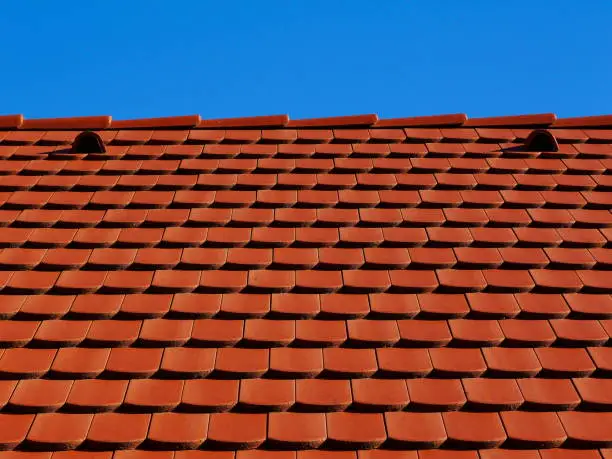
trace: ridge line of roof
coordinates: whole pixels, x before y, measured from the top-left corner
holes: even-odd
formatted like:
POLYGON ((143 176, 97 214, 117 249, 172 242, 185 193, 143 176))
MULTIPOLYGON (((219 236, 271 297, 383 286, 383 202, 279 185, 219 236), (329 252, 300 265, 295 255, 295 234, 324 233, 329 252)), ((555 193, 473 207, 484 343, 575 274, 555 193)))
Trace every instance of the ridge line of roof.
POLYGON ((432 115, 413 117, 380 119, 376 114, 370 114, 300 119, 291 120, 287 114, 214 119, 202 119, 200 115, 193 115, 130 119, 126 120, 113 120, 111 116, 96 116, 53 118, 35 118, 29 119, 20 114, 0 115, 0 130, 80 130, 91 129, 95 130, 114 129, 270 129, 291 128, 295 129, 390 128, 498 128, 612 128, 612 115, 603 115, 565 118, 557 118, 554 113, 532 114, 489 117, 470 118, 465 114, 454 114, 432 115))

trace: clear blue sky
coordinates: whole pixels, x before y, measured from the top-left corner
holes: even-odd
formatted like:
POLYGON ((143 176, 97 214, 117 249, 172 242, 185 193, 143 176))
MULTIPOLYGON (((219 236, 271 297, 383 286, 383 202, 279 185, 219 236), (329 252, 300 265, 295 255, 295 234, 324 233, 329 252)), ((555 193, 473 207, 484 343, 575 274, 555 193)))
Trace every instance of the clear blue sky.
POLYGON ((555 112, 559 116, 580 116, 612 113, 612 34, 610 30, 611 0, 368 0, 167 0, 5 0, 0 10, 0 35, 3 44, 0 59, 0 113, 22 113, 28 118, 109 114, 118 119, 200 113, 205 118, 263 115, 288 113, 292 118, 378 113, 383 118, 462 112, 472 117, 547 112, 555 112))

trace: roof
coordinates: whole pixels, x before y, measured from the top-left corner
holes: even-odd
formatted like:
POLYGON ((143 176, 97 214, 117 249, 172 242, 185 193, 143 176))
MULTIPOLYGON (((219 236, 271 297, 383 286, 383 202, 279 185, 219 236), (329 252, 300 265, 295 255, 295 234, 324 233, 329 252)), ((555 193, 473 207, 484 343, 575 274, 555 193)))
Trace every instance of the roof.
POLYGON ((612 458, 612 380, 612 116, 560 119, 552 114, 481 118, 453 115, 385 120, 369 115, 291 121, 287 115, 215 120, 193 116, 117 121, 108 116, 58 119, 25 119, 19 115, 0 117, 0 450, 0 459, 59 459, 65 455, 81 459, 213 459, 387 459, 612 458))

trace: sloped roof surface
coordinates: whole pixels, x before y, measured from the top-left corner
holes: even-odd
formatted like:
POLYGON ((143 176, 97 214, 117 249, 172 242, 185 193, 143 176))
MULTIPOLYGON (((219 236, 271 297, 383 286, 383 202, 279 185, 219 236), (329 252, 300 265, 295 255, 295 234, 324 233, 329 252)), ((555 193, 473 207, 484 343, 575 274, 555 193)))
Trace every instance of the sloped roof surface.
POLYGON ((612 319, 612 116, 560 119, 551 114, 478 119, 455 115, 384 120, 372 115, 292 121, 285 115, 208 121, 195 116, 119 121, 107 117, 30 120, 18 115, 0 117, 0 443, 0 459, 145 459, 388 459, 603 459, 612 458, 612 319))

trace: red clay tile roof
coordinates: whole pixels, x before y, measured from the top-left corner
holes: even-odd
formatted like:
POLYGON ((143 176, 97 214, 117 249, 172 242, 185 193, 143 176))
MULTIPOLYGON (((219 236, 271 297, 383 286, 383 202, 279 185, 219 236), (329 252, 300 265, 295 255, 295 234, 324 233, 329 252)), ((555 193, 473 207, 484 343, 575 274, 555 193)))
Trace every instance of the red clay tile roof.
POLYGON ((373 114, 294 121, 285 115, 215 120, 192 116, 116 121, 109 116, 29 120, 20 115, 0 116, 0 450, 0 459, 146 459, 452 459, 612 459, 612 373, 612 116, 559 119, 553 114, 479 118, 459 114, 383 120, 373 114))

